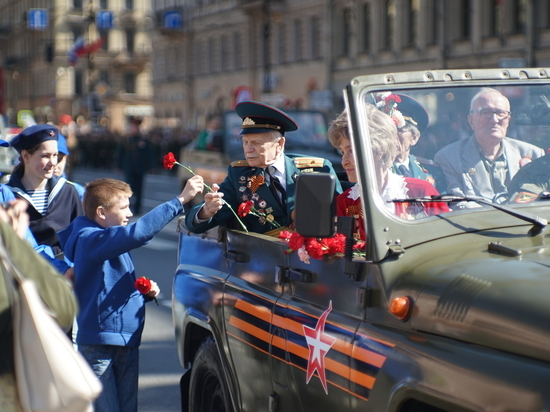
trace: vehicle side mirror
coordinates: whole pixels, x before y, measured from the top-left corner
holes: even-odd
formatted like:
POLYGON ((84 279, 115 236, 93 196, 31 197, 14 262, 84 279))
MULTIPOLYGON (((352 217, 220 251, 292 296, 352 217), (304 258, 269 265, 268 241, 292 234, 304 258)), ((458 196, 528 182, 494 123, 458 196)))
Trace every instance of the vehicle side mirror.
POLYGON ((336 179, 334 175, 327 173, 308 173, 299 176, 296 181, 295 223, 296 230, 301 236, 308 237, 321 238, 334 236, 335 232, 336 199, 335 195, 336 185, 336 179))

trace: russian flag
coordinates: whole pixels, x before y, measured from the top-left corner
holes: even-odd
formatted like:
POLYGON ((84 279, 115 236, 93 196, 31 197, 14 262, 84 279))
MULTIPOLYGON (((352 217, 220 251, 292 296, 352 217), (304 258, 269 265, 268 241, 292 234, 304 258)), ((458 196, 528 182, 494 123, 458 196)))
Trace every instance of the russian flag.
POLYGON ((98 50, 101 46, 103 42, 103 38, 101 37, 92 43, 86 44, 83 36, 79 36, 75 42, 72 48, 69 50, 68 55, 70 65, 74 65, 79 57, 92 53, 98 50))
POLYGON ((75 42, 73 46, 68 52, 68 56, 70 65, 74 65, 80 56, 84 54, 83 52, 85 48, 85 40, 83 36, 79 36, 75 42))

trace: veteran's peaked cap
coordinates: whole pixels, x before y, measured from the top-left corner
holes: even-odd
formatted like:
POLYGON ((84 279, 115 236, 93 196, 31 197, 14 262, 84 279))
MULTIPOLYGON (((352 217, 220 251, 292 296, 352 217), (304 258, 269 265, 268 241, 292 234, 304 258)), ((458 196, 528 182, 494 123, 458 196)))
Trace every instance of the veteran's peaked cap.
POLYGON ((424 108, 418 101, 411 97, 403 94, 395 93, 401 98, 401 102, 397 104, 397 109, 401 112, 404 117, 406 121, 416 126, 420 132, 424 132, 429 123, 429 117, 427 112, 424 108))
POLYGON ((298 124, 289 115, 274 107, 264 103, 253 101, 244 101, 236 105, 235 110, 238 115, 243 119, 240 134, 266 133, 274 130, 279 131, 283 136, 286 131, 294 131, 298 129, 298 124))

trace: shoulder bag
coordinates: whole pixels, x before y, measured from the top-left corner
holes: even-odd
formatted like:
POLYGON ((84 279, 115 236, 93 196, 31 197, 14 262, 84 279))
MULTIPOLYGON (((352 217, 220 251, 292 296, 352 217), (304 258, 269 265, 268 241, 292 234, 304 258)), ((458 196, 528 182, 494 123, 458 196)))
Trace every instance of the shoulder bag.
POLYGON ((101 383, 85 359, 75 348, 61 328, 55 321, 40 297, 34 282, 24 277, 12 262, 0 237, 0 257, 13 316, 14 356, 16 383, 20 401, 26 412, 93 412, 92 404, 102 390, 101 383))

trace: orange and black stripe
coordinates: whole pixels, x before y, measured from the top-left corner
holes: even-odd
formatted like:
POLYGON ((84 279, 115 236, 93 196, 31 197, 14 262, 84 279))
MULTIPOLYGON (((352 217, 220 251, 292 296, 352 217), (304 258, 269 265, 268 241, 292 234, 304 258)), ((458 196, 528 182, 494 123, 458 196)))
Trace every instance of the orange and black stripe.
MULTIPOLYGON (((309 351, 303 331, 303 325, 314 328, 319 318, 289 307, 277 305, 271 314, 272 303, 259 296, 244 292, 237 301, 229 321, 227 334, 265 353, 270 354, 269 345, 272 341, 271 355, 279 360, 306 371, 309 351)), ((361 334, 356 334, 354 330, 326 321, 324 332, 338 339, 325 357, 326 382, 364 400, 368 400, 372 388, 389 352, 395 345, 361 334)))

